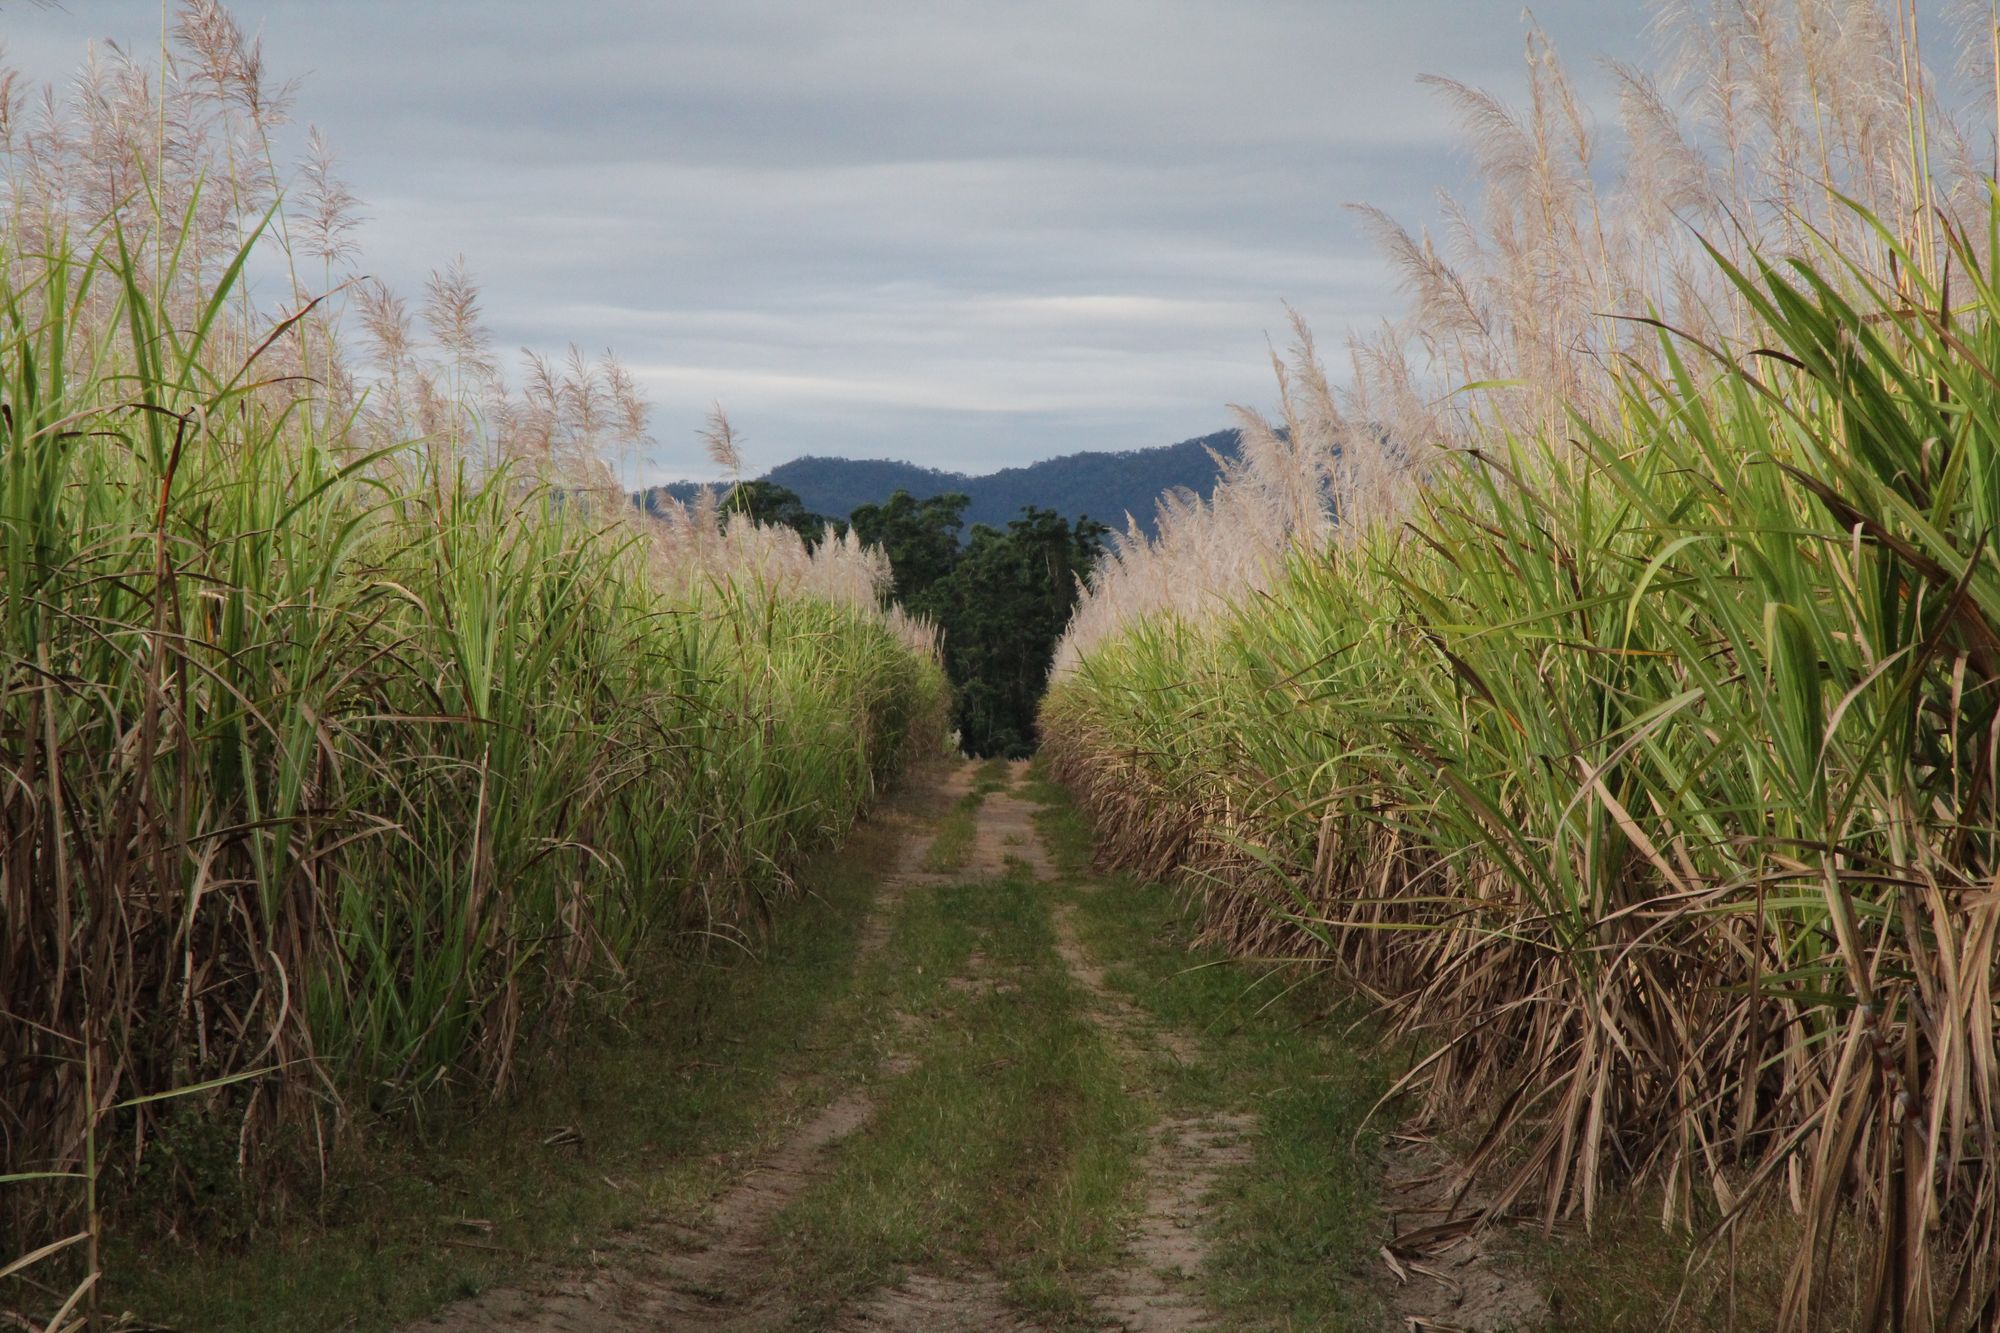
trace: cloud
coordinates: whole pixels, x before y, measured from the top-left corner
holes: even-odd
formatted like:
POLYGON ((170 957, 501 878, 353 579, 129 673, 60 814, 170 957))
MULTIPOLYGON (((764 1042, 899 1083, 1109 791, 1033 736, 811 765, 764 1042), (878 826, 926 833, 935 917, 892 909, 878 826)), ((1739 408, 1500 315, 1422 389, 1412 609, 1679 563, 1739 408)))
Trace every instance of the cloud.
MULTIPOLYGON (((261 34, 276 72, 307 75, 297 114, 323 127, 367 208, 367 267, 408 290, 459 251, 485 284, 484 304, 501 347, 616 346, 657 403, 655 476, 701 470, 691 431, 718 396, 773 463, 795 452, 862 452, 948 465, 999 465, 1079 449, 1165 443, 1221 425, 1225 402, 1270 397, 1265 331, 1282 327, 1286 300, 1308 315, 1329 346, 1395 308, 1390 276, 1340 205, 1366 199, 1422 220, 1436 185, 1464 185, 1450 115, 1415 79, 1438 70, 1508 93, 1522 84, 1516 0, 1014 0, 882 0, 846 6, 799 0, 410 3, 405 0, 236 0, 235 13, 261 34)), ((11 58, 39 77, 65 77, 89 36, 116 36, 141 52, 158 40, 155 0, 94 0, 89 6, 9 12, 11 58)), ((1635 53, 1641 0, 1553 0, 1536 15, 1573 56, 1635 53)))

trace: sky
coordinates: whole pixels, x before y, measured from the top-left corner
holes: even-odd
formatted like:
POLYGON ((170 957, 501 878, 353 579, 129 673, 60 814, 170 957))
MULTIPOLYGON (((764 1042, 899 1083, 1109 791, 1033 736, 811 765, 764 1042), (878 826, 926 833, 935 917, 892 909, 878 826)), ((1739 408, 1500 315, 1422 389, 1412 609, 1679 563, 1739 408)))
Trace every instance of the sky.
MULTIPOLYGON (((1345 205, 1367 201, 1414 225, 1435 216, 1435 191, 1473 192, 1452 116, 1418 76, 1442 73, 1517 100, 1524 87, 1522 8, 1509 0, 611 0, 237 0, 231 12, 261 38, 273 74, 301 79, 293 130, 317 124, 365 208, 362 267, 409 294, 458 253, 478 278, 497 348, 617 350, 647 391, 657 443, 631 480, 714 476, 695 437, 714 401, 727 407, 753 473, 806 453, 893 458, 976 473, 1068 452, 1159 446, 1224 427, 1230 402, 1266 405, 1275 397, 1268 352, 1295 306, 1327 347, 1398 312, 1393 277, 1345 205)), ((160 0, 0 0, 0 35, 12 64, 39 80, 69 79, 94 37, 149 51, 159 42, 160 0)), ((1610 93, 1593 57, 1639 58, 1647 48, 1642 0, 1543 0, 1534 10, 1608 128, 1610 93)))

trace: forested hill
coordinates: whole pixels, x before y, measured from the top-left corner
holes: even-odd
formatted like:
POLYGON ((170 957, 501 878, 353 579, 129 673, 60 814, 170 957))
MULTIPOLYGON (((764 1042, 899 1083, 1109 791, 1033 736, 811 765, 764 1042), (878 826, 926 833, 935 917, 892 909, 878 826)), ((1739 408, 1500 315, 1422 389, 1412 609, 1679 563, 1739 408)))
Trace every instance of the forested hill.
MULTIPOLYGON (((809 456, 781 464, 763 478, 796 494, 804 510, 843 519, 861 505, 884 502, 899 489, 919 500, 955 491, 970 496, 966 522, 1003 528, 1029 504, 1073 518, 1085 516, 1122 528, 1128 511, 1151 532, 1158 496, 1175 487, 1186 487, 1205 497, 1212 491, 1218 471, 1209 449, 1227 456, 1236 450, 1237 432, 1227 430, 1168 446, 1123 452, 1082 452, 976 476, 894 461, 809 456)), ((695 483, 674 483, 652 489, 688 501, 697 490, 695 483)))

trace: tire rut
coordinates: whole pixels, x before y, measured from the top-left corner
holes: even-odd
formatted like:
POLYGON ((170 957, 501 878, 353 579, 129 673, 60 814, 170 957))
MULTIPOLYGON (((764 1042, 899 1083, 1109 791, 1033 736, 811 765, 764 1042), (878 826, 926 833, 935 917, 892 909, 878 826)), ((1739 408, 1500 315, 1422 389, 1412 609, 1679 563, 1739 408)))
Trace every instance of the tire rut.
MULTIPOLYGON (((1105 1274, 1094 1302, 1097 1313, 1116 1327, 1135 1333, 1161 1333, 1222 1327, 1203 1295, 1200 1275, 1210 1252, 1209 1235, 1215 1219, 1214 1191, 1227 1172, 1249 1163, 1257 1117, 1245 1111, 1165 1118, 1154 1126, 1151 1145, 1141 1165, 1145 1191, 1143 1211, 1129 1235, 1127 1260, 1105 1274)), ((1078 942, 1071 907, 1061 906, 1053 913, 1058 951, 1073 976, 1096 1003, 1121 1062, 1133 1072, 1162 1059, 1185 1065, 1198 1059, 1198 1045, 1187 1036, 1156 1023, 1117 992, 1078 942)))
POLYGON ((879 1288, 855 1304, 832 1326, 836 1333, 1033 1333, 1046 1327, 1026 1320, 1010 1306, 1002 1280, 988 1272, 966 1267, 942 1272, 912 1272, 894 1286, 879 1288))

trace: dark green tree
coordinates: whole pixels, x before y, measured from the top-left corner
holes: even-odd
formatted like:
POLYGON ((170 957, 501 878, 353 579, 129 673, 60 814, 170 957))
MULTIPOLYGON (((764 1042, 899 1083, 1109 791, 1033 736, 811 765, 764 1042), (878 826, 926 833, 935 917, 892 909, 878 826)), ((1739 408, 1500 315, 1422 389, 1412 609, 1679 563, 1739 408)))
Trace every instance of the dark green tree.
POLYGON ((1032 753, 1038 741, 1035 724, 1037 703, 1046 686, 1056 642, 1075 608, 1079 580, 1096 560, 1107 528, 1084 517, 1073 524, 1058 513, 1030 506, 1003 531, 977 525, 948 577, 933 588, 927 606, 943 628, 947 670, 956 691, 956 719, 964 747, 975 754, 1017 757, 1032 753))
POLYGON ((905 490, 897 490, 886 503, 863 505, 852 512, 850 523, 862 542, 881 548, 889 556, 894 576, 894 598, 912 611, 938 615, 928 600, 933 587, 952 573, 958 559, 964 509, 970 500, 964 494, 950 493, 918 501, 905 490))
POLYGON ((724 515, 740 512, 762 525, 781 525, 791 527, 803 537, 809 546, 818 543, 830 521, 839 533, 844 533, 846 525, 806 509, 797 494, 790 489, 766 480, 751 480, 738 483, 731 488, 719 507, 724 515))
MULTIPOLYGON (((1003 530, 977 524, 963 540, 966 495, 950 493, 920 500, 900 489, 885 502, 857 507, 849 521, 859 539, 886 552, 894 575, 891 596, 909 611, 931 617, 942 629, 946 668, 954 687, 956 721, 964 748, 976 755, 1022 756, 1036 746, 1035 713, 1046 684, 1056 642, 1076 605, 1078 583, 1099 555, 1107 528, 1086 518, 1073 522, 1055 511, 1029 506, 1003 530)), ((825 521, 805 511, 794 492, 770 482, 752 481, 736 486, 722 507, 746 512, 761 522, 787 523, 815 540, 825 521)))

